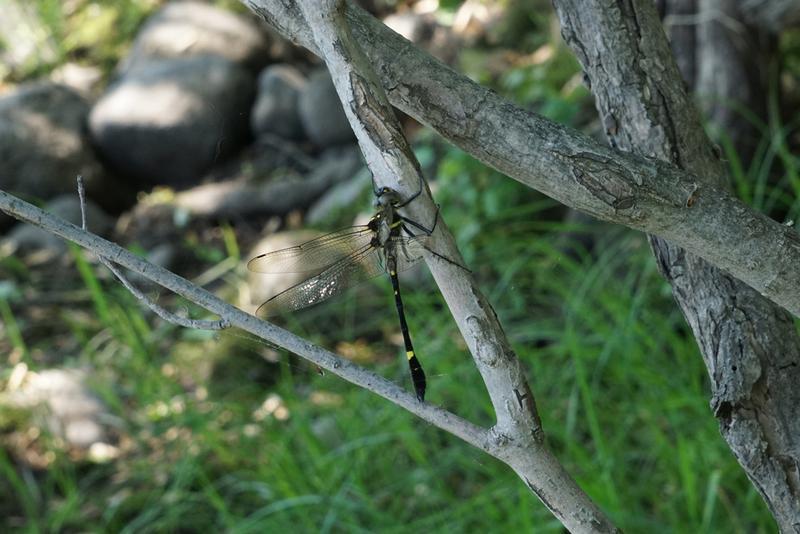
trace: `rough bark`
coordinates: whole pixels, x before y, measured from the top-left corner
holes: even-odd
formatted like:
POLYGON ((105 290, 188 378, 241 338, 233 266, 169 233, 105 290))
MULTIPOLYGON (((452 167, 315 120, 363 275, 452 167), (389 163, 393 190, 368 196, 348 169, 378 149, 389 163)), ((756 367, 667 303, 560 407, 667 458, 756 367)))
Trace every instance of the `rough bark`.
MULTIPOLYGON (((735 278, 662 238, 649 238, 660 270, 672 286, 674 295, 698 341, 712 384, 711 405, 725 440, 768 505, 783 532, 794 532, 800 525, 800 387, 800 341, 790 316, 735 278)), ((724 168, 705 135, 693 106, 686 93, 655 10, 650 0, 618 0, 614 2, 559 0, 555 3, 562 22, 562 33, 579 58, 591 82, 599 111, 605 122, 610 141, 621 148, 671 162, 705 179, 724 176, 724 168)))
MULTIPOLYGON (((348 9, 348 23, 386 89, 391 103, 436 131, 485 163, 567 205, 603 219, 663 237, 727 271, 794 314, 800 316, 800 233, 754 211, 722 188, 724 174, 700 178, 664 162, 610 149, 575 131, 524 110, 453 71, 395 33, 358 8, 348 9)), ((247 5, 291 40, 317 52, 311 33, 294 3, 275 0, 243 0, 247 5)))

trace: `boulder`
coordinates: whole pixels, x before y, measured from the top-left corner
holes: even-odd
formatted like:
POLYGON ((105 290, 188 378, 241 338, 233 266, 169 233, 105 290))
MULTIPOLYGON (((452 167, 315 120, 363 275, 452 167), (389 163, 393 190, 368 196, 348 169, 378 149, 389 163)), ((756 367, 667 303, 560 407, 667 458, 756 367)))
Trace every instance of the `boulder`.
POLYGON ((308 81, 300 95, 299 106, 300 117, 307 136, 317 147, 326 147, 355 141, 355 136, 350 126, 327 69, 320 69, 311 74, 308 81))
POLYGON ((343 180, 333 186, 308 209, 305 219, 308 224, 317 225, 332 218, 339 213, 351 211, 353 206, 357 206, 359 201, 365 196, 366 191, 371 190, 373 186, 370 172, 365 166, 352 177, 343 180))
POLYGON ((300 119, 298 108, 298 98, 306 82, 302 74, 295 68, 289 65, 272 65, 263 70, 259 77, 257 98, 251 114, 251 130, 256 137, 264 133, 276 134, 286 139, 297 140, 303 138, 303 129, 300 119))
POLYGON ((154 61, 142 65, 116 82, 92 109, 89 120, 90 131, 99 153, 111 168, 135 181, 138 187, 161 185, 183 187, 194 183, 218 160, 239 150, 249 137, 248 122, 254 89, 253 78, 247 70, 221 57, 210 55, 154 61))
POLYGON ((210 54, 219 56, 246 67, 253 73, 258 72, 270 59, 269 42, 266 35, 252 19, 208 4, 197 2, 175 2, 168 4, 149 19, 137 36, 129 54, 119 67, 120 73, 124 74, 154 60, 197 56, 210 54))
POLYGON ((39 83, 21 86, 16 90, 0 98, 0 189, 19 195, 46 200, 56 195, 76 191, 76 175, 82 175, 90 193, 100 189, 99 185, 103 172, 85 136, 85 123, 89 108, 88 103, 74 91, 62 85, 51 83, 39 83))
POLYGON ((304 209, 335 185, 352 177, 358 170, 362 164, 360 152, 351 144, 325 150, 319 157, 314 168, 304 176, 288 175, 262 183, 235 178, 201 185, 183 191, 175 195, 174 204, 176 208, 195 217, 232 219, 244 217, 254 217, 268 215, 285 215, 296 209, 304 209))
POLYGON ((74 369, 50 369, 31 373, 24 364, 19 364, 13 371, 17 375, 19 384, 9 388, 0 398, 0 407, 16 409, 34 409, 41 406, 45 407, 44 421, 49 431, 65 440, 68 445, 81 449, 88 449, 98 443, 105 443, 109 440, 105 422, 110 418, 105 406, 86 386, 88 375, 86 371, 74 369))

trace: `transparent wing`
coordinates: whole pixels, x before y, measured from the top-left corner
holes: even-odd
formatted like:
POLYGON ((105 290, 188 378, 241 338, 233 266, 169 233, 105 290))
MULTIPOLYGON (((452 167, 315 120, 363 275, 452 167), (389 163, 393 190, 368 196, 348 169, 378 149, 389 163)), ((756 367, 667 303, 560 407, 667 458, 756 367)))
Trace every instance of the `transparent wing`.
MULTIPOLYGON (((263 303, 257 310, 256 314, 261 317, 270 317, 281 312, 292 311, 316 304, 341 293, 347 289, 371 279, 386 272, 385 249, 373 247, 371 243, 367 243, 320 273, 283 291, 263 303)), ((424 248, 418 239, 397 237, 390 240, 387 244, 396 255, 398 272, 410 267, 420 259, 424 248)))
POLYGON ((262 273, 298 273, 314 271, 325 268, 362 249, 371 242, 374 232, 366 226, 354 226, 331 233, 295 246, 259 255, 248 262, 247 266, 250 271, 262 273))
POLYGON ((347 257, 335 263, 317 275, 295 285, 276 295, 265 302, 257 309, 257 315, 261 317, 268 317, 284 311, 290 311, 313 305, 341 293, 348 288, 375 277, 385 272, 381 256, 381 250, 367 244, 347 257))

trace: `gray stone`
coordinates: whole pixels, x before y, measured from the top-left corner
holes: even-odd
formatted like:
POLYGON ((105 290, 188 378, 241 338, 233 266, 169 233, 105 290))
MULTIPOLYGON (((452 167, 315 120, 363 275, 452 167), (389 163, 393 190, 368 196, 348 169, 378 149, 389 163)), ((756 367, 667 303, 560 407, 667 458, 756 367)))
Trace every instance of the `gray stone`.
POLYGON ((297 140, 303 138, 303 130, 298 110, 298 97, 306 82, 305 78, 297 69, 289 65, 272 65, 263 70, 259 77, 257 98, 251 114, 251 129, 256 137, 264 133, 273 133, 287 139, 297 140))
POLYGON ((425 14, 421 14, 410 11, 399 13, 392 13, 383 19, 383 23, 388 27, 408 40, 417 44, 426 43, 432 39, 436 25, 435 17, 432 13, 425 14))
POLYGON ((155 60, 213 54, 222 57, 256 72, 269 62, 270 54, 268 39, 255 22, 248 18, 214 6, 198 2, 176 2, 168 4, 150 18, 136 37, 130 53, 122 63, 119 70, 123 74, 155 60))
POLYGON ((69 62, 60 66, 51 72, 50 77, 52 81, 69 87, 85 98, 92 100, 96 99, 101 94, 105 84, 103 71, 99 67, 91 65, 84 65, 74 62, 69 62))
POLYGON ((150 62, 129 73, 110 88, 91 111, 89 125, 96 147, 108 164, 116 171, 135 180, 142 186, 161 184, 180 187, 195 183, 217 160, 237 151, 249 136, 248 119, 254 91, 253 79, 248 71, 225 59, 215 56, 200 56, 188 58, 170 59, 150 62))
POLYGON ((335 186, 335 185, 348 180, 359 172, 364 165, 360 150, 357 145, 351 144, 329 148, 319 155, 317 166, 307 175, 308 182, 320 182, 326 184, 328 188, 335 186))
POLYGON ((337 184, 329 190, 311 206, 306 214, 306 223, 313 225, 318 224, 331 218, 336 214, 345 210, 351 210, 372 186, 371 174, 365 166, 356 175, 337 184))
POLYGON ((326 150, 315 163, 313 170, 303 177, 289 175, 264 183, 255 183, 251 181, 234 178, 197 186, 178 193, 174 199, 174 206, 196 217, 217 218, 231 218, 270 215, 284 215, 296 209, 304 209, 332 187, 354 175, 363 164, 360 158, 360 152, 353 145, 346 145, 326 150))
POLYGON ((90 147, 85 135, 85 123, 89 105, 82 97, 67 87, 51 83, 22 85, 15 91, 0 98, 0 189, 16 194, 45 200, 62 193, 76 190, 76 175, 83 175, 87 188, 90 192, 102 188, 100 183, 103 172, 90 147))
POLYGON ((355 138, 329 74, 325 69, 314 71, 300 95, 299 104, 300 117, 307 136, 316 146, 323 147, 352 142, 355 138))
POLYGON ((86 449, 93 445, 107 440, 107 434, 102 421, 109 418, 104 405, 88 389, 85 384, 87 376, 85 371, 70 369, 50 369, 35 373, 26 372, 19 386, 13 390, 5 392, 0 400, 0 406, 7 406, 18 409, 34 409, 42 405, 46 408, 45 421, 50 431, 61 437, 71 446, 86 449))

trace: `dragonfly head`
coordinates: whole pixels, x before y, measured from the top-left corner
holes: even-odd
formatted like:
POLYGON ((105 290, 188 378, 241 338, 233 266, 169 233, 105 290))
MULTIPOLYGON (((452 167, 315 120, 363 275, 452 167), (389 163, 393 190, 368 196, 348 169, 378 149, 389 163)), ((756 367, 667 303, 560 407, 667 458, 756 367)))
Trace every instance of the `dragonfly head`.
POLYGON ((397 205, 400 201, 400 197, 398 193, 392 189, 385 186, 380 188, 375 191, 376 197, 376 206, 381 207, 379 206, 397 205))

